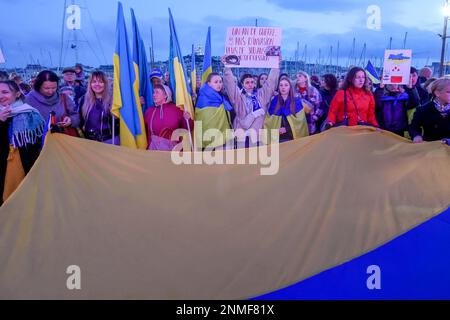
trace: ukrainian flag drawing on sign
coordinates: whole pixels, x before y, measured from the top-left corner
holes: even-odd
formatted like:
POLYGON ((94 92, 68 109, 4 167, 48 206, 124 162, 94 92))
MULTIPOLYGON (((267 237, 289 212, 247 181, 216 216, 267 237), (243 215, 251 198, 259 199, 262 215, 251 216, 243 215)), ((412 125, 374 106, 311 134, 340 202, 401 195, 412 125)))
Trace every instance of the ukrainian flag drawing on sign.
POLYGON ((169 63, 170 83, 173 94, 174 102, 178 107, 190 114, 192 119, 194 119, 194 112, 190 86, 188 84, 188 79, 186 76, 186 70, 180 48, 172 15, 169 8, 169 13, 170 19, 169 23, 170 27, 170 50, 169 63))
POLYGON ((208 27, 207 39, 206 39, 203 65, 202 74, 202 79, 201 84, 203 85, 206 81, 207 78, 210 73, 212 73, 212 69, 211 50, 211 27, 208 27))
POLYGON ((136 83, 139 84, 138 92, 140 97, 144 97, 145 103, 142 107, 144 114, 146 109, 154 104, 152 94, 153 90, 152 85, 150 81, 149 76, 147 65, 146 53, 144 43, 141 37, 133 9, 131 9, 132 22, 133 38, 133 61, 134 65, 135 73, 138 79, 136 83))
POLYGON ((121 146, 126 146, 132 148, 147 149, 147 141, 143 118, 142 109, 139 98, 138 87, 138 81, 130 54, 128 39, 122 5, 119 1, 118 10, 116 32, 116 46, 114 56, 114 83, 113 96, 112 113, 120 119, 120 136, 121 146))

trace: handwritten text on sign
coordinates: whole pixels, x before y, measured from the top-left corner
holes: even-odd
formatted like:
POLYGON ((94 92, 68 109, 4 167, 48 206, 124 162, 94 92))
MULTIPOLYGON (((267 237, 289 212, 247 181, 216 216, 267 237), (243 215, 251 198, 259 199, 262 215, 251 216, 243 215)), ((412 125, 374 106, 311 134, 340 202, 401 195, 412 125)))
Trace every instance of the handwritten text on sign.
POLYGON ((227 34, 225 46, 225 65, 229 67, 262 68, 274 68, 278 67, 279 61, 279 57, 281 54, 281 28, 273 27, 231 27, 227 29, 227 34))

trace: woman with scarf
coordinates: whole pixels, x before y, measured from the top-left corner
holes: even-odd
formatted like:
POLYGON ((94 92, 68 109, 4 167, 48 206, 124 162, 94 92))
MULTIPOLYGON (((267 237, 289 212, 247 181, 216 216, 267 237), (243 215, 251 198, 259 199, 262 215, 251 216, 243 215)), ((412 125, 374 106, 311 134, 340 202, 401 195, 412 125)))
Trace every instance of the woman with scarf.
POLYGON ((446 78, 440 78, 432 83, 431 88, 431 92, 432 100, 424 105, 417 108, 410 126, 410 135, 415 143, 419 143, 425 141, 432 141, 441 140, 444 142, 450 140, 450 79, 446 78))
POLYGON ((80 117, 74 102, 69 98, 58 92, 58 86, 59 78, 53 71, 45 70, 39 73, 34 83, 34 90, 26 97, 25 102, 39 111, 43 118, 47 121, 51 112, 55 112, 56 125, 53 129, 57 132, 63 133, 66 127, 78 128, 80 121, 80 117))
MULTIPOLYGON (((271 69, 268 78, 260 90, 256 89, 256 82, 251 74, 244 74, 241 78, 242 89, 239 89, 231 69, 226 67, 224 70, 224 85, 225 91, 236 113, 233 125, 238 141, 238 147, 245 147, 257 145, 260 139, 260 131, 263 127, 264 121, 264 117, 271 99, 275 91, 278 82, 279 68, 271 69)), ((222 62, 225 62, 225 56, 222 56, 222 62)), ((281 62, 281 55, 278 60, 281 62)))
POLYGON ((23 102, 23 96, 17 84, 13 81, 0 81, 0 206, 17 187, 33 165, 39 154, 44 126, 44 120, 37 110, 28 105, 23 102))
POLYGON ((177 129, 193 129, 193 122, 189 113, 188 112, 184 112, 173 103, 170 89, 166 86, 159 84, 153 86, 153 98, 155 106, 147 109, 144 116, 144 120, 147 128, 148 146, 148 150, 172 151, 178 141, 171 141, 172 133, 177 129))
POLYGON ((230 135, 232 126, 230 113, 232 110, 232 106, 222 92, 223 86, 223 81, 221 76, 217 73, 212 72, 208 76, 204 85, 200 88, 195 110, 195 116, 196 122, 201 121, 202 125, 201 130, 197 125, 195 129, 195 139, 197 148, 202 149, 207 147, 212 149, 226 144, 234 138, 230 135), (217 129, 223 135, 221 136, 212 138, 208 141, 204 141, 204 133, 209 129, 217 129))
MULTIPOLYGON (((278 87, 278 95, 275 95, 271 101, 266 117, 265 116, 264 128, 270 130, 276 129, 279 133, 279 143, 304 137, 309 135, 308 124, 306 118, 306 114, 309 114, 313 110, 313 106, 307 101, 295 96, 293 87, 289 78, 281 76, 278 87)), ((268 137, 271 137, 271 132, 268 132, 268 137)), ((264 142, 270 143, 271 139, 264 142)))

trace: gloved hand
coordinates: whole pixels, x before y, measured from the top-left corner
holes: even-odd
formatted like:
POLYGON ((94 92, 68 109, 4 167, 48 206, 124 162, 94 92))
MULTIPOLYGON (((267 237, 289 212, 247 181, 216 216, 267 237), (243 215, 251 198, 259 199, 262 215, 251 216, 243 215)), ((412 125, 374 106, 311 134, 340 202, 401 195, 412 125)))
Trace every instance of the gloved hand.
POLYGON ((264 116, 265 115, 265 111, 261 108, 257 110, 252 112, 253 116, 256 118, 260 116, 264 116))

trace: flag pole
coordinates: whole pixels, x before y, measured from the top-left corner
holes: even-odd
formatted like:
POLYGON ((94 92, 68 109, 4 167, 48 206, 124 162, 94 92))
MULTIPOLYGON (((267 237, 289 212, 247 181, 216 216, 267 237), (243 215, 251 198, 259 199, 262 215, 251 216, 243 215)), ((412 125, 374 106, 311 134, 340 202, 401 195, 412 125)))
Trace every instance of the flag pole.
POLYGON ((190 127, 189 120, 185 119, 185 122, 186 120, 189 136, 191 148, 191 151, 195 150, 194 149, 192 136, 190 127))

